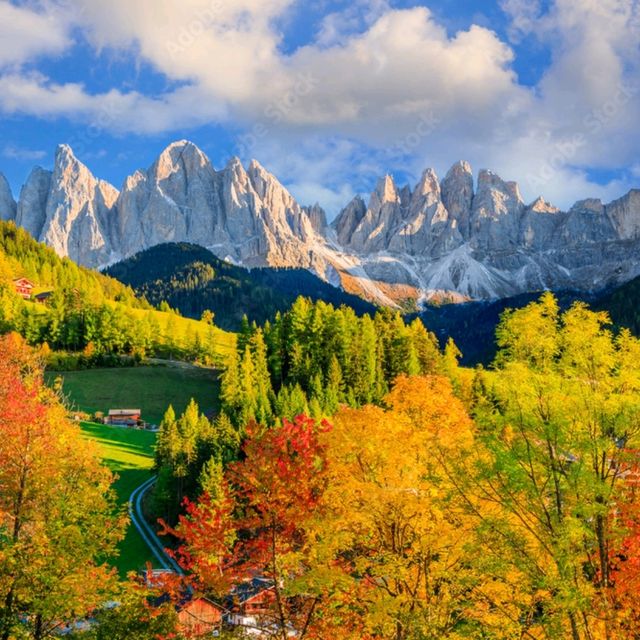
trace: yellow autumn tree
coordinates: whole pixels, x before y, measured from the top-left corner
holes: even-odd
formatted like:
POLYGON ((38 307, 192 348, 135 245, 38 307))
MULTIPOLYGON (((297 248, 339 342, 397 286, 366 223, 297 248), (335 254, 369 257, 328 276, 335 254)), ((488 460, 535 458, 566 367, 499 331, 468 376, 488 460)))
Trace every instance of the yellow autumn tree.
POLYGON ((487 456, 477 464, 477 484, 473 492, 486 537, 495 543, 486 549, 483 568, 501 581, 517 572, 521 586, 532 598, 528 609, 523 609, 520 617, 525 637, 594 640, 615 638, 612 621, 610 561, 612 546, 624 533, 616 516, 615 508, 625 471, 640 445, 640 342, 625 331, 616 336, 605 313, 592 312, 580 302, 562 314, 553 295, 545 294, 538 302, 505 315, 498 331, 499 354, 486 402, 478 404, 479 437, 487 456))
MULTIPOLYGON (((341 579, 335 579, 333 599, 337 618, 342 607, 344 617, 360 616, 362 624, 360 637, 405 640, 416 638, 449 639, 472 637, 481 627, 474 594, 484 580, 476 574, 473 564, 476 517, 461 489, 465 481, 462 461, 473 459, 474 427, 461 402, 452 394, 451 382, 442 377, 401 377, 385 400, 388 409, 370 406, 359 410, 345 409, 334 418, 334 430, 327 434, 331 479, 324 498, 327 505, 316 532, 317 548, 342 569, 341 579)), ((510 638, 502 617, 493 638, 510 638)), ((496 589, 495 600, 503 603, 509 595, 496 589)))

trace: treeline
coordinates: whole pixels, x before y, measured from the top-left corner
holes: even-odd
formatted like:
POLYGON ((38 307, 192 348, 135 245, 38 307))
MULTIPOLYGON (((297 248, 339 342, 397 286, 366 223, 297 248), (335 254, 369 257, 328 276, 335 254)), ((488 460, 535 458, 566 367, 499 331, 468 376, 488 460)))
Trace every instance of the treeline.
POLYGON ((229 359, 221 381, 221 409, 237 427, 254 420, 263 424, 272 424, 276 418, 293 417, 302 413, 316 417, 333 415, 341 404, 360 406, 367 403, 379 404, 399 374, 417 375, 442 371, 448 359, 455 357, 455 345, 450 345, 443 358, 436 339, 418 319, 407 326, 400 313, 386 309, 378 311, 373 318, 368 313, 359 318, 350 307, 336 308, 321 301, 314 302, 300 296, 287 312, 277 314, 273 323, 267 322, 262 328, 244 321, 237 343, 237 352, 229 359))
POLYGON ((162 312, 157 311, 143 299, 136 298, 132 290, 113 279, 78 266, 68 259, 61 259, 50 249, 32 239, 27 232, 10 223, 0 223, 0 333, 17 332, 32 346, 43 345, 52 368, 64 369, 98 365, 113 365, 121 362, 124 355, 137 361, 149 356, 196 361, 211 364, 220 362, 220 340, 227 337, 213 325, 213 315, 205 314, 203 323, 185 319, 165 303, 161 306, 162 312), (51 293, 43 303, 25 300, 15 292, 12 279, 27 276, 39 289, 51 293))
POLYGON ((193 399, 183 414, 178 419, 172 407, 168 409, 161 423, 156 446, 155 459, 155 468, 158 478, 154 489, 153 508, 156 515, 171 523, 175 522, 181 509, 183 498, 188 497, 192 498, 203 493, 215 492, 214 488, 222 476, 224 466, 236 459, 240 448, 241 438, 239 433, 224 414, 211 422, 201 411, 193 399))
POLYGON ((640 591, 637 584, 640 553, 640 341, 627 332, 613 333, 609 317, 578 303, 562 314, 551 293, 535 303, 504 315, 497 333, 499 351, 492 370, 469 376, 453 371, 459 390, 444 376, 398 377, 380 407, 341 408, 329 423, 301 416, 271 428, 249 425, 241 455, 197 502, 190 502, 175 531, 182 544, 180 555, 197 589, 218 596, 258 574, 271 583, 274 596, 265 606, 261 622, 278 638, 362 640, 512 640, 516 638, 572 640, 629 640, 640 637, 640 591))

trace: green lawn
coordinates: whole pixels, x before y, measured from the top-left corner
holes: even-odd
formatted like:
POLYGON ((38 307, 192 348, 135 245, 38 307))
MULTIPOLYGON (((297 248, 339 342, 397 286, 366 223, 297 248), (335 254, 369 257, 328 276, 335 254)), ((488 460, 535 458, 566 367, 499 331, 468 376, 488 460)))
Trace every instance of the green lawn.
MULTIPOLYGON (((84 435, 98 443, 101 449, 103 461, 118 476, 114 486, 120 504, 126 504, 132 491, 150 477, 153 463, 153 451, 157 434, 147 431, 114 427, 90 423, 82 423, 81 427, 84 435)), ((144 569, 148 561, 155 566, 151 553, 133 525, 130 524, 125 538, 119 545, 120 555, 112 561, 122 577, 128 572, 144 569)))
POLYGON ((65 372, 47 372, 47 380, 51 383, 59 376, 63 378, 63 391, 70 407, 92 414, 98 411, 106 412, 113 408, 141 408, 143 419, 151 423, 159 424, 168 406, 172 404, 178 415, 183 411, 191 398, 195 398, 203 412, 209 414, 216 411, 219 386, 218 371, 186 365, 180 366, 166 366, 156 365, 123 368, 103 369, 93 369, 65 372))

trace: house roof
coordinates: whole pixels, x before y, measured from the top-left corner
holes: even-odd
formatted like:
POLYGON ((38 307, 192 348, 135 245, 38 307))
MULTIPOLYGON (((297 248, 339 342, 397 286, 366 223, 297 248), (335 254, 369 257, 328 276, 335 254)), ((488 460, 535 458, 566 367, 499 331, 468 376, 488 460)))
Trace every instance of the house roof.
POLYGON ((13 283, 17 284, 21 284, 25 286, 28 286, 32 288, 34 287, 34 285, 31 281, 24 277, 19 277, 21 278, 14 278, 13 283))
POLYGON ((141 409, 110 409, 108 413, 109 416, 119 417, 123 416, 136 415, 141 415, 141 409))
POLYGON ((186 610, 192 605, 198 602, 203 602, 212 607, 217 609, 222 612, 226 612, 225 608, 212 600, 208 598, 203 596, 195 597, 189 596, 185 596, 176 606, 176 610, 186 610))
POLYGON ((231 597, 236 603, 241 604, 247 603, 266 591, 273 589, 273 582, 265 578, 256 577, 252 579, 235 586, 230 595, 231 597))

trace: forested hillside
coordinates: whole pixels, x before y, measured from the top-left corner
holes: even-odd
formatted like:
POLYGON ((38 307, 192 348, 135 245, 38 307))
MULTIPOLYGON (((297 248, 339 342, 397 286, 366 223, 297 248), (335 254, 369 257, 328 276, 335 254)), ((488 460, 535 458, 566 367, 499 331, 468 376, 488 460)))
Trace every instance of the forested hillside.
MULTIPOLYGON (((577 303, 563 313, 552 295, 503 316, 497 331, 498 354, 492 371, 462 377, 447 356, 435 358, 423 376, 407 376, 391 364, 411 360, 411 342, 398 323, 379 317, 381 334, 395 326, 384 359, 396 375, 383 397, 369 397, 364 407, 342 403, 328 422, 302 415, 277 421, 267 429, 249 418, 238 462, 227 462, 215 443, 229 442, 228 431, 208 426, 194 407, 178 421, 170 415, 164 432, 163 459, 172 460, 170 443, 189 443, 173 461, 178 471, 202 454, 213 454, 193 489, 201 497, 187 501, 187 512, 170 531, 182 543, 177 555, 198 589, 222 595, 259 573, 274 592, 264 614, 279 639, 294 629, 298 638, 351 640, 484 639, 630 640, 639 634, 637 571, 640 534, 637 485, 640 438, 637 415, 640 405, 640 342, 627 331, 612 333, 608 317, 577 303), (394 348, 404 343, 404 359, 394 348)), ((293 376, 289 356, 294 354, 302 377, 322 368, 322 348, 307 347, 315 326, 319 337, 328 326, 340 326, 341 313, 299 301, 280 323, 284 357, 269 365, 269 372, 284 371, 281 381, 293 376)), ((245 353, 260 351, 260 330, 246 336, 245 353)))
POLYGON ((17 331, 32 345, 46 345, 47 350, 62 353, 50 356, 52 366, 68 367, 115 363, 114 358, 125 355, 140 359, 148 355, 212 362, 219 362, 233 345, 233 338, 213 325, 210 315, 202 321, 183 318, 165 305, 163 311, 156 310, 145 300, 136 296, 132 289, 114 279, 77 265, 65 258, 58 257, 54 251, 35 241, 27 232, 11 223, 0 223, 0 332, 17 331), (47 292, 47 297, 41 302, 24 298, 16 292, 13 280, 27 277, 34 285, 33 293, 47 292), (71 357, 69 353, 81 355, 71 357))
POLYGON ((598 300, 595 306, 598 308, 609 312, 611 318, 618 326, 627 327, 631 329, 635 335, 640 335, 640 278, 637 278, 606 294, 598 300))
POLYGON ((289 310, 260 327, 245 320, 237 341, 237 349, 228 359, 221 379, 220 398, 221 412, 212 422, 194 405, 178 418, 170 408, 161 425, 156 460, 159 479, 155 501, 157 514, 173 522, 184 497, 194 498, 220 474, 224 466, 238 458, 247 426, 253 424, 273 426, 300 415, 307 415, 319 419, 332 417, 342 406, 359 407, 368 404, 381 405, 397 377, 403 375, 445 374, 457 367, 457 350, 453 343, 441 354, 435 336, 427 331, 419 318, 407 325, 399 313, 386 310, 360 317, 349 307, 340 307, 299 297, 289 310))
POLYGON ((202 247, 184 243, 155 246, 107 269, 107 274, 132 287, 137 293, 156 306, 164 301, 187 317, 200 318, 205 309, 214 311, 217 325, 227 330, 238 331, 243 315, 260 324, 289 308, 299 295, 337 305, 347 304, 359 314, 374 311, 374 307, 362 299, 334 287, 304 269, 255 268, 250 270, 224 262, 202 247))

